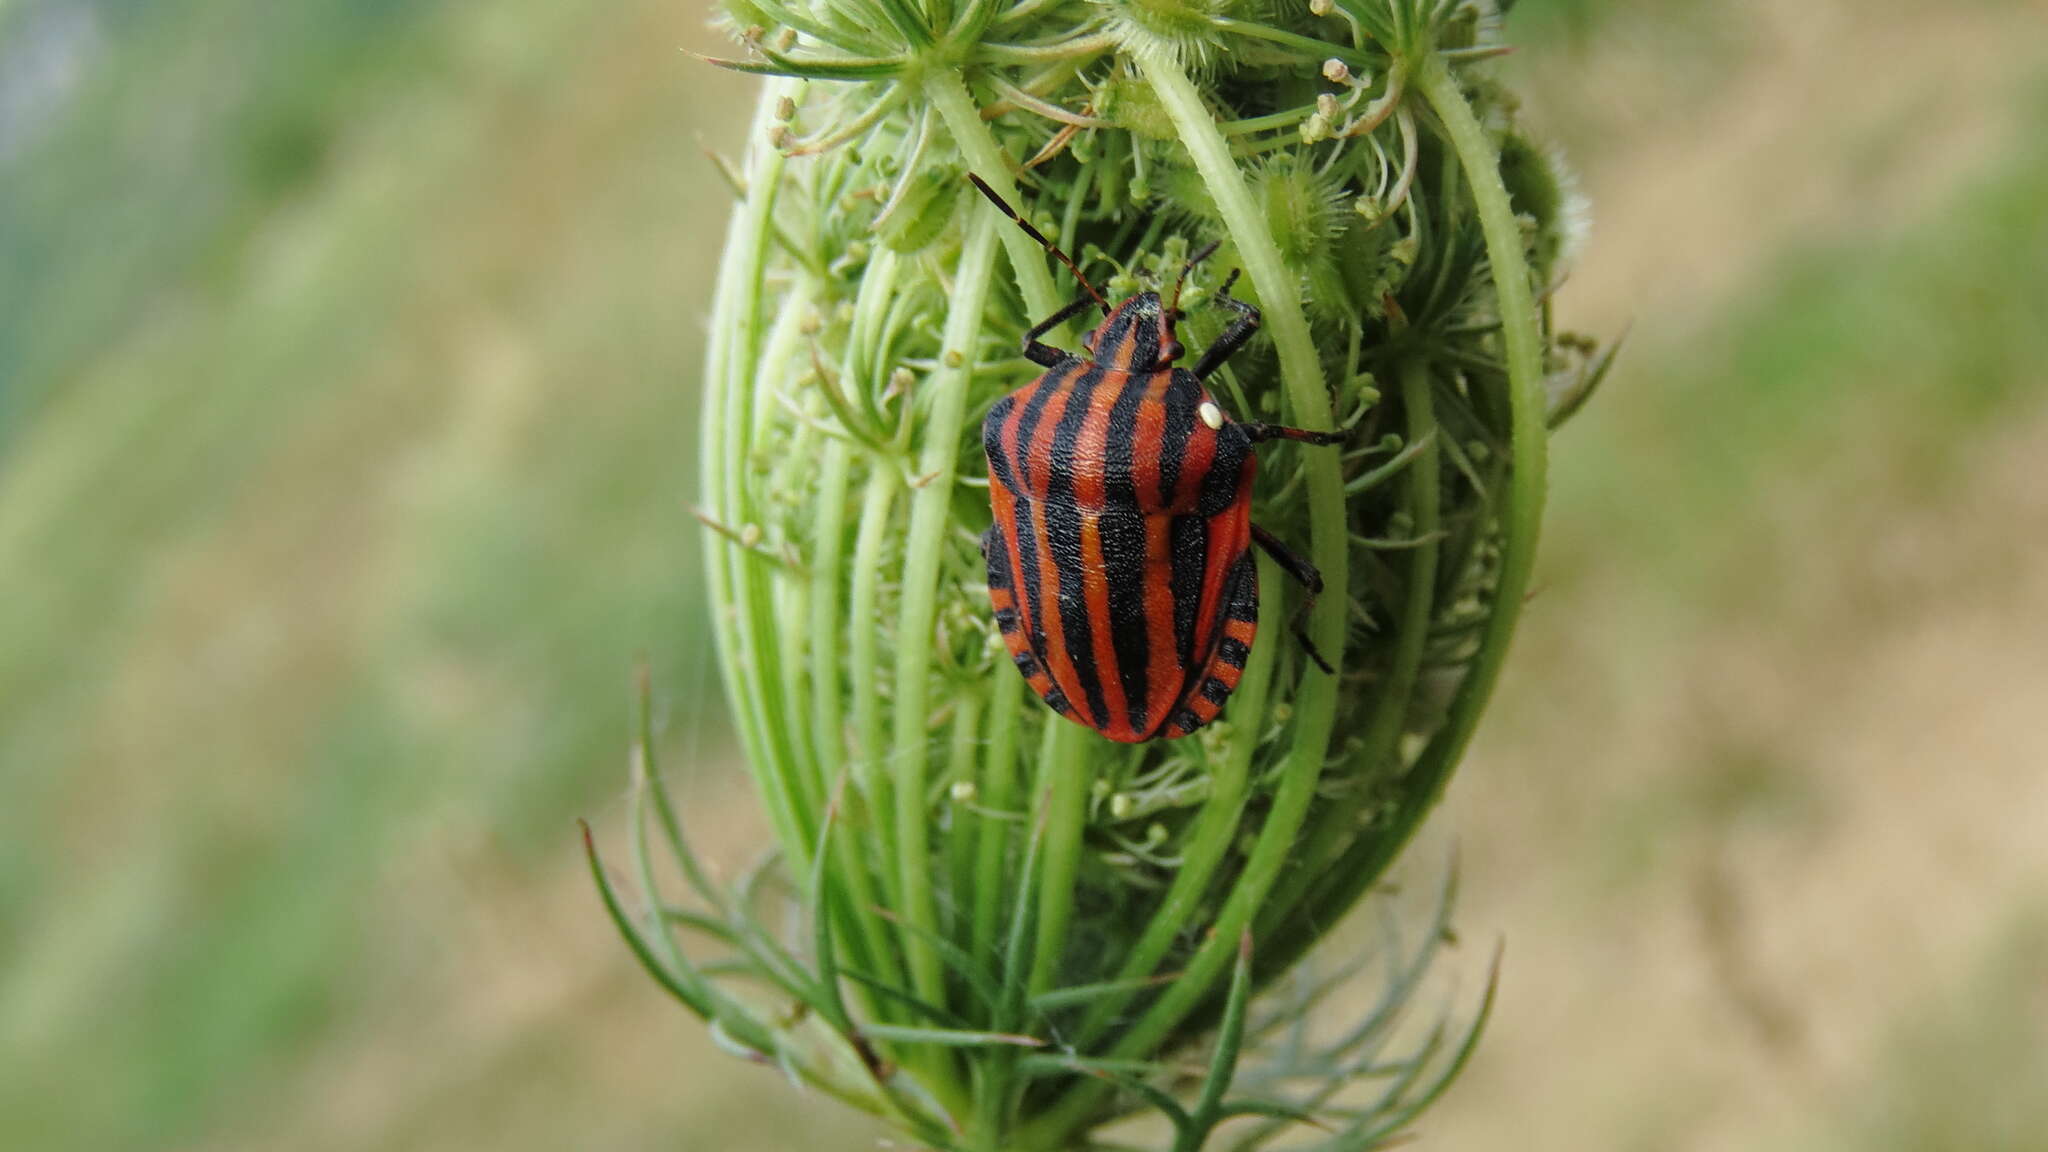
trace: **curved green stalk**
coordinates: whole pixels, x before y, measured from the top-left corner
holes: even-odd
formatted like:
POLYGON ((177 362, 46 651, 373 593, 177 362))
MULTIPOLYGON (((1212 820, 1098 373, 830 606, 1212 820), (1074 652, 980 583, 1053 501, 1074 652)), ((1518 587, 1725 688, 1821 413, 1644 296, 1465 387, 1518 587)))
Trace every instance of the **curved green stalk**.
MULTIPOLYGON (((1490 261, 1508 362, 1512 466, 1502 524, 1501 565, 1481 645, 1450 706, 1447 719, 1408 771, 1397 807, 1379 824, 1389 834, 1358 838, 1328 873, 1334 880, 1313 895, 1301 913, 1302 920, 1323 922, 1347 909, 1396 856, 1437 799, 1470 740, 1501 671, 1532 573, 1545 494, 1548 442, 1539 327, 1521 233, 1499 171, 1499 156, 1446 65, 1432 56, 1416 71, 1415 86, 1437 113, 1472 191, 1490 261)), ((1277 960, 1283 964, 1308 946, 1306 939, 1293 940, 1277 960)))
POLYGON ((1046 723, 1039 753, 1039 773, 1033 807, 1034 819, 1043 820, 1044 840, 1037 883, 1039 904, 1034 951, 1027 988, 1034 995, 1050 989, 1057 972, 1073 909, 1074 886, 1083 845, 1088 794, 1092 779, 1092 751, 1102 738, 1078 725, 1062 721, 1046 723))
MULTIPOLYGON (((804 659, 812 638, 804 630, 773 627, 776 621, 806 616, 809 588, 805 582, 793 579, 763 580, 768 585, 754 603, 762 611, 740 618, 742 644, 754 643, 748 632, 766 626, 774 640, 775 668, 761 670, 763 699, 770 707, 768 720, 773 729, 782 729, 778 743, 783 759, 781 776, 796 826, 813 831, 819 827, 825 800, 812 745, 801 730, 800 719, 808 713, 806 697, 809 685, 804 659)), ((803 319, 811 309, 811 292, 794 287, 770 330, 757 372, 772 373, 795 356, 803 319)), ((795 486, 811 463, 820 434, 811 424, 798 424, 793 431, 790 448, 765 480, 769 492, 795 486)), ((753 439, 759 444, 769 436, 767 404, 758 405, 753 439)), ((797 875, 809 877, 809 861, 797 875)))
MULTIPOLYGON (((772 222, 784 159, 779 149, 761 145, 771 127, 774 101, 801 89, 798 84, 778 80, 756 116, 746 198, 731 225, 715 317, 706 426, 752 428, 751 393, 763 331, 763 277, 773 233, 772 222)), ((750 609, 758 600, 758 557, 715 533, 706 552, 713 601, 733 605, 735 610, 713 616, 721 667, 727 683, 748 699, 740 734, 771 817, 785 844, 808 843, 808 830, 800 826, 791 803, 797 787, 786 776, 787 761, 773 750, 780 738, 769 725, 761 671, 745 654, 764 651, 747 643, 753 621, 750 609)), ((735 528, 748 521, 751 511, 745 488, 746 436, 730 436, 723 454, 707 454, 701 478, 706 501, 716 514, 735 528)))
POLYGON ((1020 677, 999 677, 990 688, 989 743, 982 761, 976 808, 977 845, 970 955, 977 957, 993 955, 1006 877, 1005 860, 1012 827, 1007 815, 1017 812, 1017 757, 1025 688, 1020 677))
POLYGON ((811 588, 809 628, 812 646, 810 735, 820 776, 828 787, 838 779, 844 763, 842 730, 844 722, 840 658, 840 584, 844 569, 846 513, 850 493, 851 449, 844 439, 833 437, 824 446, 810 552, 808 557, 811 588))
MULTIPOLYGON (((1435 110, 1469 181, 1486 245, 1502 324, 1510 389, 1512 467, 1502 525, 1501 566, 1481 647, 1452 705, 1444 730, 1431 742, 1443 766, 1440 777, 1462 756, 1499 676, 1527 593, 1534 564, 1547 483, 1548 431, 1546 421, 1541 336, 1521 230, 1500 173, 1500 154, 1482 127, 1445 62, 1432 55, 1417 72, 1414 83, 1435 110)), ((1428 800, 1432 803, 1443 782, 1439 779, 1428 800)))
MULTIPOLYGON (((1010 203, 1021 208, 1023 202, 1011 173, 1011 160, 992 136, 958 71, 934 68, 925 81, 925 91, 972 170, 1010 203)), ((1046 256, 1022 230, 1007 226, 999 231, 1015 277, 1027 307, 1035 317, 1049 316, 1061 307, 1062 300, 1047 269, 1046 256)), ((984 205, 975 209, 985 215, 993 212, 993 207, 984 205)), ((1060 329, 1047 338, 1056 339, 1060 329)))
POLYGON ((968 389, 994 265, 996 227, 986 212, 970 223, 957 279, 957 294, 946 320, 940 367, 929 383, 935 397, 920 433, 923 442, 918 467, 921 486, 912 497, 902 588, 901 618, 895 635, 894 738, 891 768, 895 791, 900 903, 896 909, 911 929, 903 938, 915 992, 935 1004, 945 1001, 945 988, 940 960, 929 940, 939 930, 931 889, 926 776, 930 742, 927 707, 940 560, 948 523, 968 389))
MULTIPOLYGON (((886 741, 879 670, 879 605, 882 551, 893 524, 895 498, 903 483, 897 470, 880 461, 871 461, 860 513, 848 599, 850 690, 855 746, 854 779, 874 820, 873 832, 880 842, 882 860, 894 859, 895 824, 885 816, 890 812, 890 779, 884 768, 886 741)), ((894 900, 897 877, 885 871, 884 878, 894 900)))
MULTIPOLYGON (((844 720, 839 647, 842 635, 839 613, 845 550, 845 518, 850 497, 851 447, 841 438, 829 438, 824 446, 810 556, 809 639, 811 646, 812 742, 820 785, 836 791, 846 770, 843 749, 844 720)), ((872 877, 854 837, 839 834, 830 838, 836 878, 847 884, 846 898, 832 902, 835 914, 858 933, 874 975, 891 986, 902 983, 901 968, 885 926, 865 911, 876 903, 872 877)), ((858 826, 869 818, 861 793, 848 788, 839 795, 841 825, 858 826)), ((827 893, 814 894, 822 903, 827 893)))
POLYGON ((1408 467, 1406 504, 1416 538, 1424 542, 1410 552, 1406 602, 1395 630, 1395 653, 1363 738, 1363 750, 1354 760, 1361 775, 1350 794, 1333 802, 1320 814, 1300 852, 1300 865, 1289 873, 1259 920, 1257 937, 1263 940, 1293 917, 1303 894, 1325 877, 1359 831, 1358 816, 1380 782, 1395 773, 1410 699, 1421 665, 1435 609, 1440 547, 1436 538, 1440 516, 1440 465, 1430 366, 1415 356, 1402 362, 1400 383, 1409 443, 1426 445, 1408 467))
POLYGON ((942 844, 946 868, 944 889, 950 898, 939 907, 944 933, 953 946, 964 951, 971 947, 972 905, 965 895, 973 892, 980 841, 968 832, 971 825, 969 810, 952 797, 953 789, 976 784, 980 742, 983 738, 983 711, 988 702, 981 693, 969 691, 956 695, 942 786, 941 814, 934 813, 934 825, 943 829, 942 844))

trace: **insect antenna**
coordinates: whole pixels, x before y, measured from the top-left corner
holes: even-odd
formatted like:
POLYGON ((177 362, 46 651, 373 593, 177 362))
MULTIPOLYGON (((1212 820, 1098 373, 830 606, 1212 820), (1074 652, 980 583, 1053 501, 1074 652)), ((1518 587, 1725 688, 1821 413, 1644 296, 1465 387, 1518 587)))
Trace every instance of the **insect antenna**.
POLYGON ((1065 266, 1106 315, 1112 311, 1111 306, 1098 290, 1089 282, 1076 263, 1033 225, 1025 219, 976 174, 969 172, 967 177, 989 201, 1028 235, 1065 266))
POLYGON ((1195 266, 1216 252, 1220 246, 1221 241, 1217 239, 1197 251, 1188 258, 1176 279, 1169 306, 1169 315, 1178 315, 1178 303, 1186 280, 1195 266))

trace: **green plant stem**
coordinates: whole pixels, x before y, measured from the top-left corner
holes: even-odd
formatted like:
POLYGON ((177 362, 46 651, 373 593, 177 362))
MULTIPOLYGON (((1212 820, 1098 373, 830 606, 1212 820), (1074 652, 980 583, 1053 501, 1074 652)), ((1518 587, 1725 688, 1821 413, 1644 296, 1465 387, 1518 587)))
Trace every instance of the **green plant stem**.
MULTIPOLYGON (((753 427, 752 388, 764 339, 764 276, 784 158, 779 150, 764 144, 776 99, 799 92, 799 85, 778 80, 762 103, 753 127, 747 197, 730 228, 717 300, 706 428, 753 427)), ((787 727, 770 721, 780 708, 770 708, 772 675, 743 654, 772 652, 759 627, 767 593, 762 559, 715 533, 706 552, 712 603, 734 604, 733 611, 713 615, 720 661, 727 682, 751 703, 738 712, 754 720, 741 725, 747 758, 782 843, 792 848, 797 859, 807 855, 810 829, 800 826, 793 802, 799 787, 788 778, 787 727)), ((706 502, 727 523, 737 528, 753 518, 746 486, 749 437, 732 436, 706 454, 701 479, 706 502)))
POLYGON ((1500 571, 1481 648, 1452 705, 1446 726, 1433 743, 1442 766, 1428 802, 1433 803, 1450 766, 1460 760, 1497 681, 1528 591, 1535 558, 1546 491, 1548 435, 1542 365, 1542 343, 1522 234, 1500 172, 1500 157, 1443 60, 1432 55, 1417 72, 1414 83, 1437 114, 1469 180, 1485 240, 1501 319, 1509 376, 1512 467, 1502 522, 1503 535, 1500 571))
MULTIPOLYGON (((1414 85, 1435 111, 1471 187, 1489 257, 1508 364, 1512 461, 1502 524, 1501 567, 1481 645, 1450 706, 1447 719, 1406 774, 1396 807, 1378 826, 1385 834, 1359 837, 1328 874, 1332 880, 1312 895, 1299 914, 1300 923, 1324 922, 1346 910, 1395 857, 1435 802, 1466 748, 1495 686, 1530 582, 1545 492, 1548 444, 1538 322, 1520 230, 1499 171, 1499 156, 1443 60, 1431 56, 1416 70, 1414 85)), ((1291 963, 1308 946, 1308 932, 1269 956, 1276 965, 1291 963)))
MULTIPOLYGON (((967 690, 956 694, 939 812, 933 822, 944 828, 942 835, 946 866, 945 899, 939 909, 947 938, 966 955, 972 956, 971 924, 973 909, 969 894, 975 892, 975 870, 979 848, 976 824, 968 807, 952 799, 952 789, 976 783, 985 698, 979 691, 967 690)), ((971 1012, 974 1004, 964 1006, 971 1012)))
POLYGON ((1429 636, 1429 626, 1435 610, 1440 547, 1436 537, 1440 516, 1440 468, 1430 366, 1413 356, 1401 363, 1400 380, 1408 444, 1428 444, 1407 469, 1407 512, 1413 523, 1413 536, 1425 542, 1410 551, 1406 603, 1394 634, 1398 638, 1393 659, 1363 738, 1363 750, 1355 762, 1360 776, 1353 793, 1327 804, 1298 854, 1299 865, 1288 874, 1259 920, 1259 938, 1265 939, 1290 918, 1304 894, 1325 875, 1359 832, 1358 815, 1374 794, 1373 786, 1395 774, 1409 704, 1429 636))
MULTIPOLYGON (((856 751, 854 780, 865 801, 867 813, 874 817, 873 834, 881 841, 879 858, 894 859, 895 824, 885 815, 892 811, 890 780, 884 768, 886 741, 879 670, 879 606, 883 548, 893 524, 895 498, 903 485, 898 469, 871 459, 860 512, 847 605, 849 628, 849 681, 856 751)), ((891 907, 895 906, 897 876, 884 871, 884 879, 890 890, 891 907)))
MULTIPOLYGON (((995 259, 995 221, 985 212, 970 222, 956 280, 957 294, 947 315, 939 367, 930 381, 933 404, 920 432, 919 488, 912 497, 901 592, 901 612, 895 638, 893 775, 900 902, 895 909, 911 928, 902 939, 915 991, 930 1003, 944 1003, 946 995, 942 964, 930 938, 939 931, 932 893, 927 774, 930 745, 928 706, 939 576, 974 357, 978 346, 995 259)), ((943 1097, 946 1086, 930 1086, 943 1097)))
MULTIPOLYGON (((1023 202, 1011 174, 1012 159, 1006 154, 982 119, 961 75, 957 70, 934 68, 925 80, 926 92, 971 169, 1021 212, 1023 202)), ((1012 270, 1028 308, 1034 317, 1050 316, 1063 302, 1048 270, 1045 253, 1019 229, 1006 226, 1000 233, 1012 270)), ((1064 327, 1048 335, 1047 339, 1057 341, 1064 327)), ((983 206, 983 213, 993 213, 993 206, 983 206)))
MULTIPOLYGON (((845 523, 849 499, 852 449, 844 440, 830 437, 824 445, 819 484, 817 517, 813 527, 810 554, 810 611, 812 740, 819 781, 828 791, 840 791, 840 833, 830 837, 835 880, 847 887, 842 899, 827 901, 828 892, 813 893, 819 915, 831 908, 845 937, 850 928, 862 946, 855 959, 867 961, 874 976, 893 986, 902 984, 902 970, 886 927, 866 910, 875 904, 873 880, 858 837, 843 834, 844 827, 862 827, 871 819, 859 790, 838 787, 846 770, 843 739, 844 722, 840 664, 842 580, 845 564, 845 523)), ((877 1003, 867 999, 871 1011, 877 1003)))
POLYGON ((821 781, 828 787, 837 780, 844 766, 840 652, 841 579, 844 571, 846 515, 851 483, 851 447, 837 436, 826 442, 820 467, 816 512, 808 556, 811 587, 809 631, 812 639, 811 736, 821 781))
POLYGON ((1050 989, 1065 950, 1066 932, 1073 910, 1074 882, 1078 872, 1086 821, 1088 792, 1093 779, 1090 754, 1100 737, 1076 724, 1060 721, 1046 723, 1040 749, 1037 798, 1043 805, 1044 843, 1041 855, 1035 945, 1027 988, 1034 995, 1050 989))
MULTIPOLYGON (((775 627, 777 621, 802 617, 807 611, 807 583, 794 579, 764 579, 764 594, 755 602, 765 607, 770 636, 776 637, 774 680, 764 682, 763 694, 781 713, 772 718, 787 730, 778 742, 786 759, 778 776, 788 791, 794 826, 813 836, 820 826, 825 800, 812 744, 801 730, 801 719, 808 711, 805 655, 810 639, 805 630, 775 627)), ((813 288, 793 285, 770 331, 760 359, 766 370, 789 363, 795 355, 804 317, 810 313, 813 288)), ((770 492, 799 486, 816 453, 815 442, 822 436, 809 424, 799 423, 792 430, 790 445, 765 481, 770 492)), ((772 404, 757 404, 752 440, 758 445, 769 439, 772 404)), ((749 643, 746 628, 761 626, 760 618, 742 619, 742 643, 749 643)), ((803 855, 803 870, 794 873, 808 881, 811 861, 803 855)), ((764 567, 757 555, 754 569, 764 567)))
POLYGON ((977 844, 970 954, 977 958, 994 955, 1006 875, 1005 860, 1013 822, 1004 815, 1018 812, 1017 781, 1017 757, 1024 688, 1020 677, 998 676, 990 687, 989 743, 982 761, 978 785, 977 844))

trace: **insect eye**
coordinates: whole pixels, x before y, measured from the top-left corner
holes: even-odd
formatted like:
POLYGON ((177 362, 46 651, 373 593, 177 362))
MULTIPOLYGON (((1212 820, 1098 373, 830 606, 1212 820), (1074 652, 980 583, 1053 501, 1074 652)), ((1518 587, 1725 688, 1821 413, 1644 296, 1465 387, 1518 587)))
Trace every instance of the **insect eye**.
POLYGON ((1082 335, 1081 340, 1082 346, 1092 352, 1095 345, 1098 329, 1090 329, 1082 335))
POLYGON ((1177 361, 1184 353, 1184 348, 1178 341, 1170 340, 1163 345, 1159 355, 1159 362, 1163 364, 1177 361))

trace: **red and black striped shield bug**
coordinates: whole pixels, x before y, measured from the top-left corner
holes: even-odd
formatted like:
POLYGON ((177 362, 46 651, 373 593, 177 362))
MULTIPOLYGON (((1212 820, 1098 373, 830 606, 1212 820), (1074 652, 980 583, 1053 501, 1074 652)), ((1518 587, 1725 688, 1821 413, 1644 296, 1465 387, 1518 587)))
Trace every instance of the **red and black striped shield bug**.
POLYGON ((979 191, 1074 274, 1086 294, 1025 333, 1022 355, 1047 371, 993 406, 982 424, 994 520, 982 543, 994 616, 1017 667, 1052 710, 1121 743, 1185 736, 1215 719, 1238 684, 1257 628, 1258 579, 1250 548, 1259 545, 1308 591, 1293 630, 1314 662, 1331 671, 1300 625, 1323 581, 1314 566, 1250 521, 1255 444, 1279 438, 1326 446, 1340 442, 1340 434, 1231 420, 1202 383, 1259 328, 1259 311, 1230 295, 1234 271, 1214 299, 1236 315, 1190 370, 1175 364, 1185 351, 1175 336, 1180 291, 1191 269, 1218 247, 1214 242, 1188 259, 1167 301, 1147 290, 1112 307, 1069 257, 971 173, 979 191), (1083 340, 1087 357, 1050 347, 1040 337, 1094 305, 1105 317, 1083 340))

